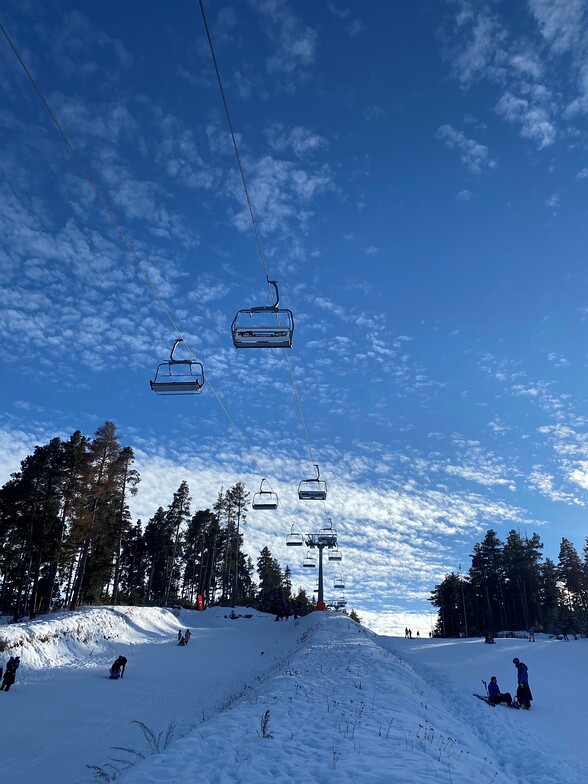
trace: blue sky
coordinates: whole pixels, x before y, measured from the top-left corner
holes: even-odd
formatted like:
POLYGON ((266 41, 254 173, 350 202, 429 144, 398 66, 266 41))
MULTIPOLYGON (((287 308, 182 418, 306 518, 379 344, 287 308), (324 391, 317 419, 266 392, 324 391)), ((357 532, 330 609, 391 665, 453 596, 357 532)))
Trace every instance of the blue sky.
POLYGON ((294 347, 288 354, 310 442, 309 448, 283 350, 235 351, 229 327, 237 310, 270 301, 197 2, 7 4, 1 20, 115 217, 167 311, 162 309, 84 179, 5 40, 0 38, 0 363, 0 481, 4 482, 36 444, 78 428, 89 435, 107 418, 117 422, 123 443, 134 447, 142 480, 132 513, 146 521, 186 478, 196 510, 213 504, 220 487, 242 480, 253 493, 264 475, 281 498, 278 512, 250 512, 245 547, 254 557, 265 544, 309 591, 316 579, 283 544, 292 524, 309 533, 332 522, 340 537, 347 600, 373 627, 385 631, 429 615, 429 589, 467 557, 487 529, 539 531, 548 557, 556 558, 562 535, 583 547, 588 464, 586 405, 588 114, 588 3, 583 0, 400 3, 219 1, 205 7, 269 274, 279 281, 281 304, 295 313, 294 347), (169 314, 210 381, 201 396, 165 399, 150 392, 149 381, 176 338, 169 314), (313 476, 313 457, 329 487, 327 503, 297 501, 298 481, 313 476))

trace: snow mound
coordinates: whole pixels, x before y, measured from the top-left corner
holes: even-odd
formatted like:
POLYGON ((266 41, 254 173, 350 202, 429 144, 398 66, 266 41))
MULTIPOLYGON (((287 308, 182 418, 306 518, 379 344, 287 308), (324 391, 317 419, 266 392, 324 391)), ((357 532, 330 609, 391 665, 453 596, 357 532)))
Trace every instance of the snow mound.
POLYGON ((32 670, 58 666, 75 665, 87 660, 94 651, 108 653, 112 650, 112 642, 123 642, 128 645, 170 640, 170 635, 177 634, 178 620, 170 610, 158 608, 123 607, 82 608, 72 613, 66 612, 0 628, 0 653, 6 658, 11 655, 21 656, 21 670, 32 670))

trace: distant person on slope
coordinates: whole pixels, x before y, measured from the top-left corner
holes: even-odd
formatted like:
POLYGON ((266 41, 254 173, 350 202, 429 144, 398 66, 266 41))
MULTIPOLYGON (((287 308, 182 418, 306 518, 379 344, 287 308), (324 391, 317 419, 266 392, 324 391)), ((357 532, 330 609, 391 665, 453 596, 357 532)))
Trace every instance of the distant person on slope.
POLYGON ((110 679, 114 679, 123 678, 125 670, 127 661, 127 658, 121 655, 114 661, 110 669, 110 673, 109 675, 110 679))
POLYGON ((19 666, 20 662, 20 658, 11 656, 6 666, 6 668, 0 689, 1 690, 9 691, 11 685, 15 683, 16 672, 19 666))
POLYGON ((510 693, 501 693, 496 676, 492 676, 488 685, 488 697, 490 702, 494 704, 505 703, 510 707, 512 706, 512 697, 510 693))
POLYGON ((531 710, 531 702, 533 699, 528 681, 528 667, 515 656, 513 663, 517 669, 518 686, 517 689, 517 699, 519 706, 527 710, 531 710))
POLYGON ((191 637, 191 633, 190 629, 187 628, 184 634, 184 641, 186 645, 189 643, 191 637))
POLYGON ((535 637, 534 628, 532 627, 530 627, 528 632, 529 636, 529 642, 535 642, 535 637))

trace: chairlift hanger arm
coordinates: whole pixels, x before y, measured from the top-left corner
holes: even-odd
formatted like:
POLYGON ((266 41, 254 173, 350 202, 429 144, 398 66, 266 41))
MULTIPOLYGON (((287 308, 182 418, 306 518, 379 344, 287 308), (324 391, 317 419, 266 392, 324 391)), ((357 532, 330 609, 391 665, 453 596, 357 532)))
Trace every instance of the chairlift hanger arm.
POLYGON ((278 290, 277 281, 268 280, 269 285, 273 286, 275 294, 275 302, 270 306, 258 306, 250 309, 250 313, 268 312, 269 311, 274 312, 278 311, 280 299, 278 290))

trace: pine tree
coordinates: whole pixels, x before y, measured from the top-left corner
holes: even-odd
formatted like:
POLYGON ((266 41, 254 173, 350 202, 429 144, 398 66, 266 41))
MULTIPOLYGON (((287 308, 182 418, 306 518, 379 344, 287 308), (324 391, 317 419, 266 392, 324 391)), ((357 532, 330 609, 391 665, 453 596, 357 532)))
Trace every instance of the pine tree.
POLYGON ((519 532, 511 530, 508 535, 503 551, 505 582, 504 593, 505 603, 510 616, 510 622, 513 627, 527 629, 532 625, 536 626, 540 616, 539 597, 540 574, 539 563, 543 546, 538 535, 534 533, 530 538, 521 536, 519 532))
POLYGON ((120 590, 118 596, 126 604, 145 604, 147 599, 147 586, 146 577, 149 573, 150 567, 147 551, 147 546, 141 520, 138 520, 123 536, 121 542, 121 553, 119 563, 119 582, 120 590))
MULTIPOLYGON (((49 562, 47 572, 47 584, 42 608, 42 612, 48 613, 52 605, 53 600, 58 591, 58 577, 60 570, 64 571, 73 560, 73 552, 69 542, 68 533, 72 526, 76 511, 81 505, 81 500, 86 487, 86 479, 88 472, 89 455, 88 450, 89 440, 77 429, 67 441, 62 444, 63 460, 63 473, 62 500, 58 528, 54 542, 54 546, 49 550, 49 562)), ((60 605, 61 600, 57 599, 60 605)))
POLYGON ((544 563, 540 567, 540 578, 539 597, 541 612, 540 622, 542 629, 551 628, 557 620, 559 613, 559 607, 561 603, 561 592, 558 586, 558 578, 556 565, 551 559, 546 558, 544 563))
POLYGON ((587 607, 587 598, 584 579, 584 568, 581 560, 575 548, 568 539, 562 538, 560 546, 558 564, 558 576, 563 585, 563 594, 565 603, 572 614, 578 614, 583 617, 586 613, 587 607))
POLYGON ((59 515, 61 504, 63 476, 63 456, 60 438, 54 438, 47 445, 35 447, 34 453, 21 462, 21 471, 13 474, 11 480, 2 488, 0 504, 4 537, 9 537, 10 547, 3 552, 2 570, 9 579, 8 589, 5 581, 3 602, 7 602, 12 606, 14 621, 27 614, 34 615, 42 598, 43 586, 40 580, 50 551, 55 548, 59 530, 59 515))
POLYGON ((267 545, 261 551, 257 563, 257 568, 259 579, 259 588, 256 603, 256 607, 264 612, 275 613, 281 613, 284 599, 283 594, 282 575, 278 561, 272 555, 267 545))
POLYGON ((177 598, 179 591, 180 565, 178 560, 182 554, 182 528, 190 517, 190 505, 189 488, 187 482, 183 481, 174 495, 172 502, 165 515, 167 528, 171 535, 171 546, 168 560, 166 566, 166 575, 163 601, 165 607, 169 603, 171 594, 177 598))
POLYGON ((233 547, 234 561, 234 567, 232 593, 232 607, 236 605, 240 597, 239 592, 239 577, 245 566, 245 561, 241 556, 242 536, 240 532, 241 526, 246 524, 247 508, 250 493, 245 489, 244 483, 238 482, 226 494, 227 500, 227 504, 230 510, 230 515, 234 521, 234 543, 233 547))
POLYGON ((114 555, 114 568, 112 594, 112 604, 116 605, 118 601, 122 545, 123 538, 131 527, 130 514, 127 504, 127 495, 136 496, 140 479, 138 472, 131 467, 134 461, 134 453, 130 447, 124 447, 121 451, 115 467, 115 473, 118 483, 118 512, 114 521, 115 548, 114 555))
POLYGON ((442 582, 433 589, 430 600, 434 606, 439 608, 438 625, 440 637, 458 637, 464 628, 463 624, 462 599, 462 581, 459 575, 453 572, 446 576, 442 582))
POLYGON ((502 544, 494 530, 488 530, 482 543, 474 545, 469 576, 475 610, 475 626, 485 632, 494 632, 506 625, 502 600, 503 566, 502 544))
POLYGON ((146 599, 149 604, 162 604, 164 598, 166 585, 167 567, 171 554, 172 548, 171 533, 167 524, 164 508, 159 507, 154 515, 146 524, 144 536, 146 559, 149 564, 146 591, 146 599))
POLYGON ((112 528, 116 527, 112 519, 118 513, 117 473, 115 468, 121 451, 115 424, 108 420, 97 430, 89 448, 89 472, 86 496, 75 522, 73 537, 78 544, 75 577, 69 603, 70 609, 75 609, 81 596, 86 602, 93 603, 101 599, 105 585, 109 581, 113 547, 112 528))

